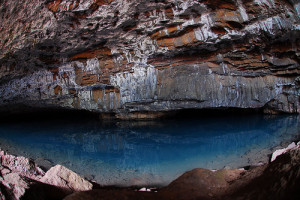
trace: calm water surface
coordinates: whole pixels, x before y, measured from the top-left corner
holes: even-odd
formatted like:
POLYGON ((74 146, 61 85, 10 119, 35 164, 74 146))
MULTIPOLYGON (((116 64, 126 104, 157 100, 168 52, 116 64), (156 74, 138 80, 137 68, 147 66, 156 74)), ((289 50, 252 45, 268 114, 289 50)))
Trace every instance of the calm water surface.
POLYGON ((209 117, 190 120, 175 120, 103 123, 95 120, 51 120, 35 122, 11 123, 0 123, 0 146, 13 146, 18 154, 29 156, 34 159, 39 158, 49 159, 54 163, 62 164, 82 175, 92 175, 97 182, 104 185, 165 185, 176 178, 184 172, 199 167, 213 169, 219 169, 225 167, 240 167, 259 162, 264 160, 273 148, 285 142, 289 142, 299 136, 300 130, 299 116, 295 115, 274 116, 253 115, 231 116, 209 117))

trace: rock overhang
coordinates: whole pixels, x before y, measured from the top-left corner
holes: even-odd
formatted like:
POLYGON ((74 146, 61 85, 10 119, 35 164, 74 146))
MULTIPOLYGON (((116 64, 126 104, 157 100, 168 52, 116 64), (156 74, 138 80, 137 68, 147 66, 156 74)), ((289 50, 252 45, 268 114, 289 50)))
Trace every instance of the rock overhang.
POLYGON ((125 114, 129 112, 158 112, 185 109, 218 108, 222 107, 249 108, 266 108, 266 112, 278 112, 299 113, 299 85, 297 81, 299 74, 299 43, 300 39, 299 28, 298 3, 275 0, 269 1, 191 1, 138 1, 126 2, 117 0, 113 1, 36 1, 34 5, 30 3, 27 7, 19 8, 5 1, 2 5, 4 23, 0 32, 4 39, 1 45, 1 83, 0 92, 2 105, 11 105, 17 103, 36 104, 43 107, 51 106, 107 113, 125 114), (42 18, 37 11, 43 14, 42 18))

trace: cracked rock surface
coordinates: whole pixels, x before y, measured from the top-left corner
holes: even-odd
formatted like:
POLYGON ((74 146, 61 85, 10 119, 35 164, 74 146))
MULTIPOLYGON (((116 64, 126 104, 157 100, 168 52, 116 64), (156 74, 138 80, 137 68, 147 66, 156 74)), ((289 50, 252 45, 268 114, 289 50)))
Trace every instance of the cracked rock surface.
POLYGON ((180 109, 217 108, 263 108, 266 113, 275 113, 279 112, 300 113, 300 69, 299 65, 300 33, 300 3, 295 0, 228 0, 224 1, 192 0, 68 0, 20 0, 18 4, 8 0, 1 0, 0 5, 0 104, 3 109, 13 109, 13 105, 22 105, 40 108, 63 108, 85 110, 104 113, 114 113, 120 118, 156 117, 153 113, 180 109), (149 115, 133 113, 150 113, 149 115))

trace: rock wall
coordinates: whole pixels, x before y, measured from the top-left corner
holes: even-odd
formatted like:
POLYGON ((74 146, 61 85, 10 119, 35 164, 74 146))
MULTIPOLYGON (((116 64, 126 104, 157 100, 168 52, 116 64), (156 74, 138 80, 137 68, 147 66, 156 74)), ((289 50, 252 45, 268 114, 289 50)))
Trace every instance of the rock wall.
POLYGON ((299 65, 300 33, 300 3, 295 0, 230 0, 222 1, 192 0, 73 0, 22 0, 17 4, 8 0, 1 0, 0 5, 1 28, 0 33, 0 105, 7 108, 17 104, 38 107, 52 107, 88 110, 105 113, 115 113, 121 118, 140 115, 127 115, 128 113, 143 112, 151 112, 150 117, 156 116, 152 112, 183 109, 214 108, 261 108, 270 113, 279 112, 300 113, 300 69, 299 65))

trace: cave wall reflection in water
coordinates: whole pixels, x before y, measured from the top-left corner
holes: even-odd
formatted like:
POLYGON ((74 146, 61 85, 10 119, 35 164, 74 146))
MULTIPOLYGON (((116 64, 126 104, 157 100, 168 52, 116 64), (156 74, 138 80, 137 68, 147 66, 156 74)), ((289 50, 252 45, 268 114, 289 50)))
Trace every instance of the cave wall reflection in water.
POLYGON ((247 115, 243 116, 235 116, 205 117, 200 119, 151 121, 101 123, 95 120, 83 120, 79 121, 65 120, 51 120, 39 122, 13 123, 0 124, 0 135, 1 143, 11 144, 19 154, 24 154, 33 158, 44 158, 63 165, 83 175, 91 174, 98 183, 105 185, 135 185, 144 184, 165 185, 187 170, 199 167, 213 169, 217 169, 225 167, 240 167, 260 161, 259 155, 269 153, 271 148, 298 137, 300 131, 299 119, 298 115, 269 116, 259 115, 247 115))

